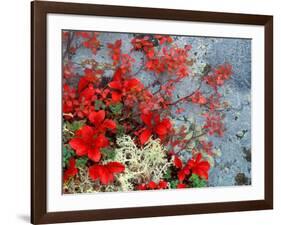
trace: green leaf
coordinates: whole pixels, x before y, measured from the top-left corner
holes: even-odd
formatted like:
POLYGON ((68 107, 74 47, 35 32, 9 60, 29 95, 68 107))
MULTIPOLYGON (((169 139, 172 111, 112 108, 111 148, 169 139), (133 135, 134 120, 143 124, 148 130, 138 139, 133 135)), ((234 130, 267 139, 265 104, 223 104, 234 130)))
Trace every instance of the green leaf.
POLYGON ((106 106, 105 105, 103 102, 104 101, 98 100, 96 100, 94 104, 95 106, 95 110, 105 109, 106 106))
POLYGON ((206 181, 202 179, 197 175, 196 174, 192 174, 190 178, 189 179, 190 183, 191 181, 191 186, 194 187, 200 187, 198 188, 202 187, 206 187, 206 181))
POLYGON ((116 152, 111 148, 102 148, 101 151, 105 158, 107 159, 114 160, 115 156, 116 156, 116 152))
POLYGON ((121 136, 124 135, 125 131, 125 129, 122 125, 118 124, 117 125, 116 130, 117 136, 121 136))
POLYGON ((176 189, 178 184, 178 181, 177 180, 174 180, 170 181, 170 186, 172 189, 176 189))
POLYGON ((74 156, 75 156, 75 152, 71 149, 67 148, 67 146, 64 146, 63 149, 63 167, 66 167, 68 164, 69 159, 74 156))
POLYGON ((172 173, 171 169, 167 169, 166 173, 163 177, 164 179, 169 180, 171 177, 171 171, 172 173))
POLYGON ((109 106, 109 107, 111 111, 114 115, 120 115, 122 113, 123 105, 122 103, 116 103, 118 104, 113 104, 109 106))
POLYGON ((78 130, 84 125, 86 121, 85 120, 82 120, 78 121, 74 121, 71 123, 67 121, 66 124, 66 128, 71 131, 74 132, 78 130))
POLYGON ((88 157, 84 156, 84 157, 77 158, 76 161, 76 167, 81 167, 79 168, 84 167, 85 167, 88 160, 88 157))

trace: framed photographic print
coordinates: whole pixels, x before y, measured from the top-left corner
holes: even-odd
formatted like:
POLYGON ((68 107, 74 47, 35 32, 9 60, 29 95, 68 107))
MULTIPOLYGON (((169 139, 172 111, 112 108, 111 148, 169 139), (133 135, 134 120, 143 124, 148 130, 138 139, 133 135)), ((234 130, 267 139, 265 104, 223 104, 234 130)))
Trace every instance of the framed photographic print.
POLYGON ((31 3, 32 11, 32 91, 32 98, 31 219, 33 224, 146 217, 268 209, 273 209, 273 16, 162 9, 35 1, 31 3))

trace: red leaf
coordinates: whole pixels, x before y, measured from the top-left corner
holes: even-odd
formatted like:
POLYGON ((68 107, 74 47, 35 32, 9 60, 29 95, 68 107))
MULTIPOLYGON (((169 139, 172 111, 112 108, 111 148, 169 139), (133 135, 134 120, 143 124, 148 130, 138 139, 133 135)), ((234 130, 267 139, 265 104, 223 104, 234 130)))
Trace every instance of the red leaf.
POLYGON ((112 99, 112 100, 114 103, 119 102, 120 102, 122 98, 122 94, 121 94, 117 92, 113 92, 111 93, 112 97, 111 95, 112 99))
POLYGON ((100 111, 90 113, 88 118, 89 118, 90 121, 97 126, 99 126, 104 120, 105 116, 105 112, 104 110, 100 110, 100 111))
POLYGON ((137 79, 131 79, 127 81, 126 81, 124 85, 126 88, 130 90, 130 89, 134 88, 140 84, 140 81, 137 79))
POLYGON ((139 190, 146 190, 147 189, 145 184, 141 184, 137 186, 136 189, 139 190))
POLYGON ((142 145, 146 143, 152 134, 151 130, 147 129, 146 129, 143 131, 142 132, 139 137, 139 139, 142 145))
POLYGON ((168 183, 164 181, 159 181, 158 186, 159 189, 163 189, 167 188, 168 183))
POLYGON ((185 188, 188 186, 185 184, 179 183, 177 186, 178 189, 185 188))
POLYGON ((89 168, 89 173, 90 177, 94 180, 98 180, 99 179, 101 183, 102 184, 106 185, 114 181, 114 174, 123 172, 125 169, 124 165, 120 164, 122 163, 114 162, 109 162, 108 164, 104 165, 94 165, 89 168))
POLYGON ((122 71, 119 67, 115 72, 113 76, 113 81, 120 81, 122 76, 122 71))
POLYGON ((76 167, 76 162, 75 158, 71 158, 69 161, 69 165, 67 170, 65 170, 63 178, 64 180, 64 182, 68 180, 69 180, 69 178, 74 176, 78 173, 78 169, 76 167))
POLYGON ((89 85, 89 87, 84 89, 80 94, 80 98, 84 98, 84 100, 91 100, 95 93, 95 90, 92 85, 89 85))
POLYGON ((183 181, 185 178, 185 172, 182 170, 181 169, 178 173, 178 177, 179 181, 183 181))
POLYGON ((94 165, 90 167, 89 170, 89 174, 92 179, 95 180, 99 179, 100 175, 100 171, 102 166, 100 165, 94 165))
POLYGON ((162 120, 161 124, 165 126, 168 130, 171 129, 172 125, 170 119, 166 118, 162 120))
POLYGON ((88 151, 88 147, 86 143, 82 140, 84 139, 78 138, 72 138, 69 143, 70 147, 75 150, 77 155, 80 156, 86 155, 88 151))
POLYGON ((197 175, 202 178, 207 180, 208 178, 208 174, 210 167, 210 165, 208 161, 201 161, 202 157, 201 153, 198 153, 195 159, 193 158, 188 161, 187 166, 191 171, 192 173, 197 175))
POLYGON ((80 92, 85 88, 86 88, 89 83, 89 82, 85 77, 81 77, 78 84, 78 92, 80 92))
POLYGON ((121 90, 122 89, 122 85, 121 82, 117 81, 113 81, 109 83, 108 86, 114 89, 121 90))
POLYGON ((94 138, 93 143, 93 144, 95 147, 100 148, 107 147, 109 144, 109 140, 103 135, 105 134, 102 134, 98 135, 98 136, 94 138))
POLYGON ((109 170, 111 173, 119 173, 124 172, 125 168, 126 167, 122 164, 118 162, 109 162, 106 166, 109 170))
POLYGON ((157 187, 156 183, 152 181, 150 181, 147 185, 148 188, 151 189, 156 189, 157 187))
POLYGON ((100 181, 101 183, 106 185, 113 182, 114 181, 114 177, 112 173, 110 173, 107 167, 103 167, 100 171, 100 181))
POLYGON ((92 148, 94 149, 89 149, 88 153, 88 157, 95 162, 99 162, 101 157, 101 154, 99 148, 92 148))
POLYGON ((106 119, 103 124, 103 125, 105 128, 113 130, 116 129, 116 125, 115 121, 108 119, 106 119))
POLYGON ((183 165, 181 159, 179 157, 175 156, 174 159, 174 164, 176 168, 181 169, 183 165))
POLYGON ((155 132, 160 136, 166 135, 168 132, 168 128, 163 124, 162 123, 158 124, 155 128, 155 132))
POLYGON ((141 117, 142 120, 146 126, 151 127, 152 126, 152 122, 151 124, 153 114, 150 112, 146 114, 142 114, 141 117))
POLYGON ((93 127, 86 125, 85 125, 77 131, 76 132, 76 136, 77 136, 81 137, 84 142, 88 144, 90 144, 92 141, 94 133, 94 131, 93 127))

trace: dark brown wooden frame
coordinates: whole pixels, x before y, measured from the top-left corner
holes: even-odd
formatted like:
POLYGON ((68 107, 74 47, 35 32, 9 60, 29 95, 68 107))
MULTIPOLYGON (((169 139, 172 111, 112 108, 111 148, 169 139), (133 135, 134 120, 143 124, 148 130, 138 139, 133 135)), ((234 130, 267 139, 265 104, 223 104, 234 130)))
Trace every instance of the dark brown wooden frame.
POLYGON ((118 219, 127 218, 150 217, 210 213, 253 210, 273 209, 273 17, 264 15, 256 15, 225 13, 193 11, 164 9, 127 7, 85 4, 35 1, 31 3, 31 68, 31 128, 32 132, 31 137, 31 223, 36 224, 66 222, 118 219), (265 199, 261 200, 230 202, 199 204, 175 205, 131 208, 109 209, 76 211, 58 212, 48 213, 46 209, 47 192, 46 187, 46 152, 47 154, 46 129, 47 120, 46 117, 47 102, 46 89, 47 64, 46 47, 47 38, 46 33, 46 19, 48 13, 86 15, 107 16, 169 20, 190 21, 259 25, 264 26, 265 30, 265 113, 265 190, 265 199))

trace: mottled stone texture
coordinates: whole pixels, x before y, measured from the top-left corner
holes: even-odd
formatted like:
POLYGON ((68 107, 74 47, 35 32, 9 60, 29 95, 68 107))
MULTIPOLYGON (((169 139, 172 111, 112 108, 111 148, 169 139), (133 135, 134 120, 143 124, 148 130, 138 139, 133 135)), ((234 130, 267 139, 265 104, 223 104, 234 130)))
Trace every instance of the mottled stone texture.
MULTIPOLYGON (((224 99, 230 103, 231 107, 225 113, 225 118, 224 118, 226 129, 224 137, 220 138, 214 137, 209 138, 214 142, 214 147, 221 150, 221 157, 215 157, 215 164, 210 173, 209 182, 209 186, 247 185, 251 183, 251 39, 227 38, 201 37, 183 36, 173 36, 175 45, 176 44, 180 47, 187 45, 192 45, 191 56, 196 58, 195 66, 192 69, 194 73, 199 72, 207 63, 213 67, 225 63, 230 63, 233 67, 234 74, 219 91, 224 95, 224 99)), ((79 63, 83 60, 93 58, 99 62, 111 62, 106 45, 113 42, 118 39, 122 39, 122 52, 129 53, 132 47, 130 41, 134 36, 133 34, 119 33, 100 33, 99 39, 103 46, 100 50, 97 55, 93 55, 89 49, 82 48, 78 50, 71 61, 79 63)), ((184 96, 196 89, 198 85, 198 81, 188 77, 181 83, 177 89, 177 96, 184 96)), ((187 108, 188 117, 192 116, 198 123, 203 120, 197 115, 199 110, 198 106, 193 106, 189 104, 187 108)), ((135 73, 141 67, 143 54, 135 51, 131 54, 136 60, 132 72, 135 73)), ((153 76, 149 76, 148 72, 143 71, 137 75, 145 85, 151 83, 153 76)), ((113 71, 109 70, 104 74, 107 76, 112 76, 113 71)))

